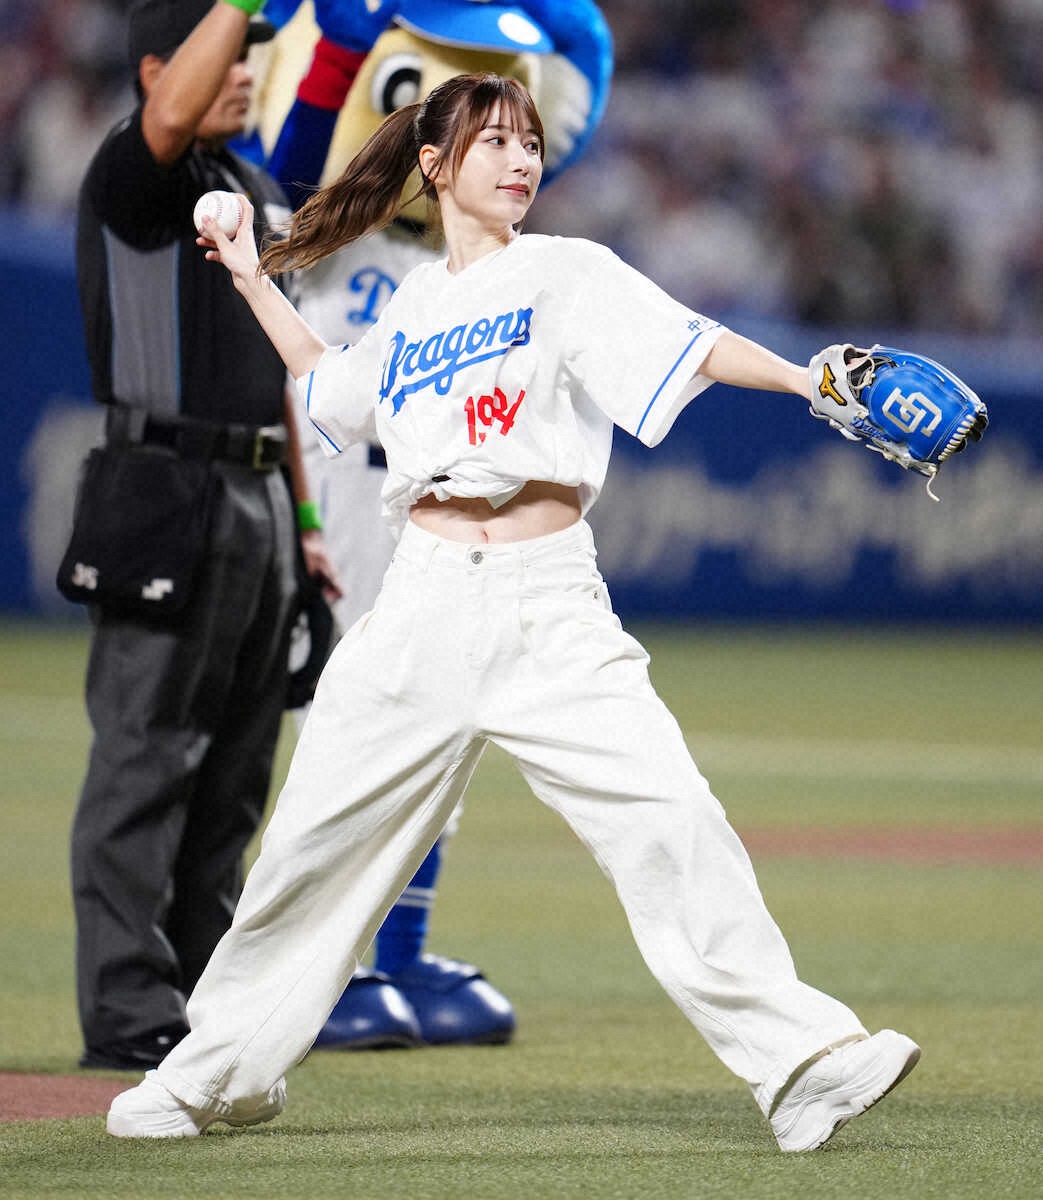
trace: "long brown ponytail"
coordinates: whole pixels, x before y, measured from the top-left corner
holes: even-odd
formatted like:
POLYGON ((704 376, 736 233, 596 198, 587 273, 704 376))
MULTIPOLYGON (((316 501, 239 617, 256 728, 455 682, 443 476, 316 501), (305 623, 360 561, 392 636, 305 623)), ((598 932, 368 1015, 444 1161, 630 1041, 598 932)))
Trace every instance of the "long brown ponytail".
POLYGON ((332 184, 314 193, 293 215, 288 237, 265 247, 259 265, 266 274, 310 267, 340 247, 391 222, 402 205, 402 192, 411 173, 418 165, 418 146, 416 140, 415 121, 421 105, 411 104, 395 111, 380 126, 332 184))
POLYGON ((404 199, 402 193, 411 174, 419 169, 419 149, 424 145, 434 145, 440 152, 435 172, 444 160, 453 174, 497 104, 518 128, 535 130, 543 146, 543 128, 531 97, 522 83, 493 74, 458 75, 435 88, 422 103, 407 105, 391 114, 368 140, 335 182, 313 194, 293 216, 288 237, 267 246, 260 257, 260 271, 271 274, 310 267, 341 247, 392 222, 404 206, 423 193, 435 202, 436 192, 430 178, 423 178, 415 196, 404 199))

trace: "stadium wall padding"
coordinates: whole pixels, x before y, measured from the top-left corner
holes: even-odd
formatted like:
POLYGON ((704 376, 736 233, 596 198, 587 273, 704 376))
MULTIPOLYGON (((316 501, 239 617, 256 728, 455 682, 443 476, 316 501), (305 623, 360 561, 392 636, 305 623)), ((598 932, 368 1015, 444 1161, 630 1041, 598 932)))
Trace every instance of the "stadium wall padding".
MULTIPOLYGON (((991 425, 984 441, 946 464, 935 484, 941 503, 928 499, 923 480, 848 442, 806 414, 798 398, 713 386, 688 407, 662 445, 650 451, 619 431, 603 496, 590 514, 612 598, 621 616, 657 619, 970 621, 1020 623, 1043 620, 1043 352, 1031 344, 911 336, 900 331, 818 330, 750 322, 736 315, 725 323, 799 362, 832 340, 879 341, 937 357, 971 384, 989 405, 991 425)), ((71 520, 79 462, 100 436, 100 410, 92 403, 75 286, 72 233, 66 228, 35 227, 8 215, 0 256, 0 317, 6 338, 8 368, 3 381, 5 436, 0 444, 0 494, 6 519, 0 528, 0 611, 11 614, 83 615, 59 596, 52 584, 71 520)))

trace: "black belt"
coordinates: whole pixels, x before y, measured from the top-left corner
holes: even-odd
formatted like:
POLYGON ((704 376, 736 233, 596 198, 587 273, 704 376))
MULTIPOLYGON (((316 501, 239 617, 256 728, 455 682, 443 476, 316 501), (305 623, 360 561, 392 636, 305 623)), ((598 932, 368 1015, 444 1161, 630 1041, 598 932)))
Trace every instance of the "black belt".
POLYGON ((108 442, 161 445, 173 450, 181 457, 196 459, 227 461, 246 465, 257 471, 270 471, 285 462, 287 453, 287 431, 284 425, 255 426, 242 424, 221 424, 188 417, 156 416, 139 407, 112 404, 107 410, 106 433, 108 442))

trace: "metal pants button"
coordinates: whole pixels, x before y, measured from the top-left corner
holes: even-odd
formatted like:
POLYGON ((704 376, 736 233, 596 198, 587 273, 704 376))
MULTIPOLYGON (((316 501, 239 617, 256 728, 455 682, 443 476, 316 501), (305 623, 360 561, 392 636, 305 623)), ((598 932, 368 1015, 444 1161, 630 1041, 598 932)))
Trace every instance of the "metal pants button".
POLYGON ((470 553, 470 559, 473 564, 480 564, 483 560, 484 556, 482 552, 478 550, 475 550, 470 553))

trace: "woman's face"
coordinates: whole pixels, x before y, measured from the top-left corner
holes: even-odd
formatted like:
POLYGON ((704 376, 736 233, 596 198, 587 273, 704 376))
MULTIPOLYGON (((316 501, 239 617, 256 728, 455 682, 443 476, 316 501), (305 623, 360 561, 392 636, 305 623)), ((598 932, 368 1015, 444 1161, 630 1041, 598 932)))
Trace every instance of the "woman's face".
POLYGON ((540 140, 535 130, 514 128, 510 114, 497 105, 464 156, 454 177, 446 178, 448 167, 438 173, 435 180, 444 217, 455 211, 486 226, 516 225, 523 219, 535 196, 543 171, 540 140))

